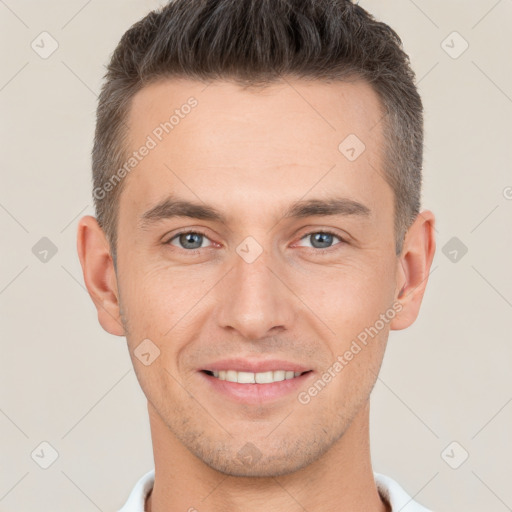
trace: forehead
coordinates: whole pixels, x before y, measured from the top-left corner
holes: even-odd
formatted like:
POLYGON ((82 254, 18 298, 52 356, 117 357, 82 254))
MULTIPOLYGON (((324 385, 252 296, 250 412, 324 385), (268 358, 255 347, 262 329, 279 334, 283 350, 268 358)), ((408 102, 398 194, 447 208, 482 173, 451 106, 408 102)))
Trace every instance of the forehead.
POLYGON ((370 85, 360 80, 331 83, 287 79, 263 88, 243 88, 233 82, 215 81, 209 84, 183 79, 165 79, 147 86, 133 97, 127 121, 129 153, 146 146, 151 148, 128 175, 121 198, 120 210, 132 215, 147 209, 171 193, 195 199, 208 198, 222 207, 245 205, 254 214, 262 199, 279 201, 287 197, 295 200, 314 190, 319 197, 336 187, 338 193, 367 204, 389 200, 389 191, 383 178, 382 165, 383 142, 381 105, 378 97, 370 85))
MULTIPOLYGON (((287 133, 280 130, 293 122, 295 135, 304 135, 311 141, 331 135, 335 142, 350 128, 364 139, 382 117, 382 106, 377 94, 367 82, 356 78, 346 82, 327 82, 287 79, 261 87, 242 87, 230 81, 214 81, 207 84, 187 79, 162 79, 145 87, 133 96, 127 120, 132 141, 153 132, 162 124, 174 117, 171 121, 173 136, 188 135, 193 131, 195 138, 203 142, 214 139, 216 134, 227 128, 232 128, 234 124, 246 131, 249 127, 254 135, 272 137, 279 134, 277 141, 287 139, 287 133), (190 109, 191 101, 197 105, 190 109), (192 121, 184 122, 189 117, 192 121)), ((231 141, 246 137, 245 131, 233 131, 230 135, 231 141)), ((375 138, 379 136, 378 129, 370 137, 375 138)), ((300 150, 298 145, 293 150, 300 150)))

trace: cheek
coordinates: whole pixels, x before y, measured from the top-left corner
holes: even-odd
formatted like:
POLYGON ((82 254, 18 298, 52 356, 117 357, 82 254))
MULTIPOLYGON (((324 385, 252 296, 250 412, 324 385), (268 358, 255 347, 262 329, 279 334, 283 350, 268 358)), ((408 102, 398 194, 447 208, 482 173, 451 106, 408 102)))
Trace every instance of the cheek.
POLYGON ((166 333, 183 320, 187 322, 202 298, 206 296, 211 287, 211 283, 216 281, 215 276, 191 267, 172 268, 168 265, 156 265, 149 268, 137 265, 134 260, 131 270, 126 273, 129 277, 123 285, 121 296, 123 307, 123 312, 130 326, 130 334, 135 338, 145 337, 166 340, 166 333))
POLYGON ((344 337, 374 323, 381 313, 385 312, 392 304, 394 289, 393 276, 389 274, 389 265, 353 262, 342 266, 318 268, 318 272, 312 272, 305 281, 302 275, 301 282, 296 283, 299 296, 303 297, 308 306, 337 333, 344 337))

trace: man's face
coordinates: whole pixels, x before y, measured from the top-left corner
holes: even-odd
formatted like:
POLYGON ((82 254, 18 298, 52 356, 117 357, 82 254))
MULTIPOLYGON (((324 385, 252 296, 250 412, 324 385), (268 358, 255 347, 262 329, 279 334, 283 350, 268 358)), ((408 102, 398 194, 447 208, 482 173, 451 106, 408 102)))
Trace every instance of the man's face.
POLYGON ((288 81, 260 90, 246 90, 227 82, 214 82, 208 86, 194 81, 167 80, 148 86, 135 96, 128 120, 131 152, 146 143, 148 135, 157 143, 128 176, 120 200, 118 235, 118 283, 123 322, 135 370, 156 422, 208 466, 232 475, 265 476, 288 473, 310 464, 332 447, 366 405, 380 367, 389 330, 389 322, 377 322, 391 308, 396 294, 399 261, 395 255, 393 192, 383 178, 383 137, 379 99, 370 86, 362 82, 328 84, 288 81), (271 384, 249 384, 225 382, 210 374, 221 369, 249 369, 251 363, 279 362, 258 368, 309 371, 301 376, 271 384), (174 201, 185 201, 216 210, 224 219, 153 215, 143 215, 171 196, 174 201), (320 211, 284 216, 294 202, 337 200, 341 197, 366 206, 323 216, 320 211), (156 129, 192 96, 198 101, 168 134, 156 129), (133 353, 146 340, 146 352, 160 355, 147 367, 133 353), (323 376, 330 367, 331 378, 317 393, 308 390, 323 376), (371 328, 375 329, 364 345, 357 336, 371 328), (340 143, 353 133, 365 144, 364 152, 353 136, 339 149, 340 143), (354 357, 343 357, 348 350, 354 357))

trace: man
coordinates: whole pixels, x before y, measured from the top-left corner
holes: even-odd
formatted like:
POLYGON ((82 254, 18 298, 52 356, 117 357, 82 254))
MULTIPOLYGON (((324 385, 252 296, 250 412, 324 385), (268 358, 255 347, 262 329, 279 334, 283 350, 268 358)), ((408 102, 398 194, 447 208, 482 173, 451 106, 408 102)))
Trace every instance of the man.
POLYGON ((358 6, 344 0, 176 0, 145 17, 124 34, 111 59, 99 102, 93 157, 94 194, 97 217, 85 216, 78 225, 78 250, 86 284, 104 330, 126 338, 135 371, 147 401, 156 468, 139 479, 122 512, 229 511, 425 511, 393 479, 372 471, 369 441, 369 398, 381 365, 389 332, 409 327, 418 315, 435 249, 433 213, 420 208, 423 133, 422 106, 406 56, 397 35, 358 6))

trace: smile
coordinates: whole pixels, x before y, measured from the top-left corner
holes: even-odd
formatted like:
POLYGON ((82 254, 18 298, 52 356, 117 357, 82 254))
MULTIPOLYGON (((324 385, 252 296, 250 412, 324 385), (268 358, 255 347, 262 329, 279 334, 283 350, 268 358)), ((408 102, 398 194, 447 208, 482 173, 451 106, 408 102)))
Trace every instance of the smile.
POLYGON ((307 372, 297 372, 285 370, 279 370, 260 372, 256 373, 244 371, 229 370, 211 371, 205 370, 205 373, 218 379, 230 382, 242 384, 268 384, 296 378, 307 372))
POLYGON ((278 400, 291 399, 315 377, 315 372, 311 370, 304 371, 286 370, 271 370, 256 372, 214 369, 198 371, 197 375, 201 376, 201 380, 214 395, 222 397, 223 402, 225 399, 247 405, 259 405, 276 403, 278 400))

